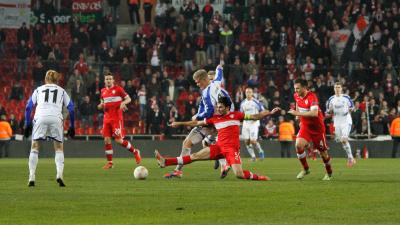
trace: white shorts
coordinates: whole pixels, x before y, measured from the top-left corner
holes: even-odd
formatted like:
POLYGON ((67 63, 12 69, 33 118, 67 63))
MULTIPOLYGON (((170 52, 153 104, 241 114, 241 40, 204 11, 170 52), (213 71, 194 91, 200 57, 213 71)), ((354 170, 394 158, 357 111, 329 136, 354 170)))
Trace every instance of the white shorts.
POLYGON ((336 141, 339 141, 343 138, 348 138, 351 130, 352 124, 342 124, 338 125, 334 125, 335 129, 335 137, 336 141))
POLYGON ((58 142, 63 142, 63 121, 59 117, 49 116, 45 116, 47 117, 43 117, 35 118, 33 121, 32 140, 47 140, 47 138, 53 139, 54 140, 58 142))
POLYGON ((242 129, 242 138, 245 140, 258 140, 259 125, 255 126, 243 126, 242 129))
POLYGON ((214 131, 215 129, 211 127, 194 127, 190 132, 186 138, 187 139, 191 141, 193 145, 194 145, 201 142, 203 139, 209 135, 213 135, 215 133, 214 131))

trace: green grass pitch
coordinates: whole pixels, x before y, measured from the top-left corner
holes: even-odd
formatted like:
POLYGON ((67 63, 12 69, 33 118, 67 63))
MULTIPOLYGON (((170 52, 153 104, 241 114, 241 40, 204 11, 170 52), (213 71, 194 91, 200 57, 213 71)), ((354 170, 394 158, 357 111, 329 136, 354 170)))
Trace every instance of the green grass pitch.
POLYGON ((300 169, 300 163, 295 159, 267 159, 252 164, 248 159, 243 159, 245 168, 257 173, 270 176, 273 180, 265 182, 238 180, 231 173, 225 180, 220 180, 218 171, 212 170, 213 162, 197 162, 185 167, 183 179, 168 180, 162 177, 164 173, 168 172, 173 168, 162 169, 158 168, 154 159, 144 159, 142 164, 148 168, 150 174, 147 180, 135 180, 132 175, 135 164, 133 159, 115 158, 115 168, 108 171, 101 169, 106 159, 99 158, 87 159, 65 158, 65 176, 66 188, 61 188, 56 184, 54 159, 40 158, 36 178, 36 188, 27 188, 27 159, 0 159, 0 224, 19 225, 49 224, 53 225, 98 224, 205 224, 299 224, 303 225, 316 224, 400 224, 400 161, 396 159, 377 159, 359 160, 355 167, 350 169, 345 167, 345 158, 333 158, 334 181, 320 181, 324 174, 323 164, 319 161, 309 161, 312 173, 300 182, 295 178, 300 169))

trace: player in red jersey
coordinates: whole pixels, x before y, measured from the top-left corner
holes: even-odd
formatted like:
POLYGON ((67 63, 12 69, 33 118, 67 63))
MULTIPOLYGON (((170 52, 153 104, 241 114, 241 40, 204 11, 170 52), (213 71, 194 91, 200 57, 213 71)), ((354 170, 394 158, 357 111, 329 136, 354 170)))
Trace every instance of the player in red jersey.
POLYGON ((128 150, 133 153, 137 164, 139 164, 141 161, 140 151, 133 146, 128 140, 124 140, 124 136, 123 111, 127 111, 127 104, 131 102, 131 99, 121 86, 114 85, 114 79, 113 74, 109 73, 105 75, 105 87, 101 91, 100 103, 97 107, 104 110, 103 129, 103 134, 105 145, 105 153, 108 161, 102 169, 109 169, 113 167, 113 163, 112 159, 113 153, 113 149, 111 143, 111 138, 114 137, 114 140, 128 150))
POLYGON ((313 147, 319 151, 326 169, 326 173, 323 180, 330 180, 332 175, 332 169, 330 163, 330 157, 327 152, 328 148, 326 143, 324 119, 322 112, 319 107, 318 99, 315 94, 307 89, 307 81, 302 79, 295 79, 294 86, 295 91, 294 98, 296 102, 296 110, 292 109, 287 113, 300 117, 300 129, 297 135, 296 142, 296 149, 297 155, 304 169, 297 175, 297 179, 302 179, 306 175, 310 173, 306 158, 306 153, 305 148, 309 146, 310 143, 313 143, 313 147))
POLYGON ((194 161, 205 160, 214 160, 222 158, 226 159, 227 163, 232 169, 237 178, 243 179, 260 180, 270 180, 268 177, 255 174, 247 170, 242 169, 240 154, 240 142, 239 138, 240 130, 240 122, 244 120, 258 120, 264 117, 272 114, 278 111, 280 108, 276 108, 271 111, 263 111, 259 114, 247 115, 241 112, 236 111, 232 112, 229 111, 231 104, 230 100, 224 96, 223 97, 219 97, 217 105, 217 114, 210 118, 200 121, 174 122, 170 125, 174 127, 181 126, 197 126, 214 125, 218 133, 218 139, 216 144, 211 144, 210 146, 190 155, 173 158, 164 158, 156 149, 155 154, 156 158, 160 167, 189 164, 194 161))

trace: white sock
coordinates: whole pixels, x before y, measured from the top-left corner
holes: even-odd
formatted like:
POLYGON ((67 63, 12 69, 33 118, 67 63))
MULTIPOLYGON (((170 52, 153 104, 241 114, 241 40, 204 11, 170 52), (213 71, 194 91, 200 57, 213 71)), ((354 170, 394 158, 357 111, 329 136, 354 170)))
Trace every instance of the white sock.
POLYGON ((348 158, 353 158, 353 157, 350 144, 349 143, 348 141, 347 143, 342 145, 344 150, 346 151, 348 158))
POLYGON ((227 162, 226 164, 226 159, 224 158, 222 158, 218 160, 220 165, 220 169, 221 167, 222 169, 226 166, 227 162))
POLYGON ((38 150, 32 149, 31 150, 29 157, 29 181, 34 181, 35 179, 35 174, 38 162, 38 150))
MULTIPOLYGON (((191 148, 182 148, 182 150, 180 156, 185 156, 190 155, 191 151, 191 148)), ((183 165, 177 165, 175 169, 176 170, 181 171, 183 167, 183 165)))
POLYGON ((55 161, 57 173, 57 178, 63 178, 64 161, 64 155, 63 151, 56 151, 55 154, 55 161))
POLYGON ((256 158, 253 147, 250 143, 250 145, 246 145, 246 148, 249 153, 251 157, 252 158, 256 158))
POLYGON ((262 148, 261 147, 261 146, 259 142, 255 142, 257 143, 252 145, 255 146, 256 150, 257 149, 259 153, 264 152, 262 148))

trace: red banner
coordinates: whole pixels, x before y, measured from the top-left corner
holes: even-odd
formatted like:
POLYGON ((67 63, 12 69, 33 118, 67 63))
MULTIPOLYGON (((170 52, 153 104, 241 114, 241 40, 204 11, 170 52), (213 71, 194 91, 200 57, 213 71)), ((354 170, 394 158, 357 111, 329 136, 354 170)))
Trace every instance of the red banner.
POLYGON ((98 12, 102 10, 102 1, 100 0, 73 0, 72 9, 73 13, 89 13, 98 12))

